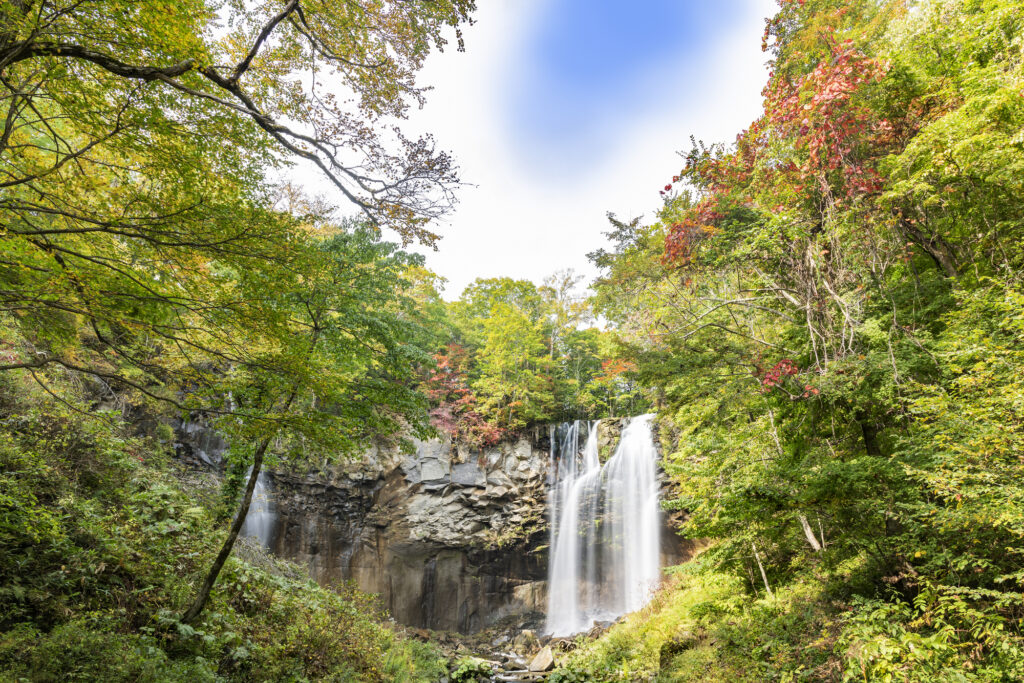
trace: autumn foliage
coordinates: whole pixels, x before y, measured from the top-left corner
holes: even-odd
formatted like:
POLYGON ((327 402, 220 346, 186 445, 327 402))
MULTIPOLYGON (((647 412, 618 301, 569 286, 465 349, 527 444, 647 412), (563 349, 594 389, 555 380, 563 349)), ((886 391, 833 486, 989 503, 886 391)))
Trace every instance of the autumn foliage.
MULTIPOLYGON (((1021 540, 1024 536, 1021 397, 1024 372, 1024 5, 1017 0, 780 0, 778 13, 766 23, 763 47, 770 58, 761 114, 729 144, 706 144, 692 139, 681 170, 659 189, 663 206, 651 225, 618 224, 616 254, 602 256, 598 295, 640 380, 654 396, 666 450, 665 465, 680 493, 667 505, 687 512, 686 535, 716 540, 701 560, 735 579, 724 598, 707 601, 707 584, 686 590, 678 599, 703 601, 680 621, 700 623, 717 643, 697 660, 688 652, 652 669, 633 669, 631 679, 715 680, 1024 681, 1021 540)), ((681 608, 666 597, 661 614, 675 618, 681 608)), ((599 681, 607 660, 585 670, 599 681)))
POLYGON ((434 427, 455 441, 475 446, 489 446, 498 442, 503 435, 503 430, 491 423, 476 409, 478 398, 469 385, 468 373, 469 355, 465 347, 451 343, 434 355, 436 366, 420 388, 431 402, 430 418, 434 427))

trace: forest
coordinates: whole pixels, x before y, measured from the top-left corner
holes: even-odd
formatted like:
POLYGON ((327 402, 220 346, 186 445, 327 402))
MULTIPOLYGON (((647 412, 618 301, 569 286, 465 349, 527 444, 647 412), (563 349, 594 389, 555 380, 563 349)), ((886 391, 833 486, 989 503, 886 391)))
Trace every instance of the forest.
POLYGON ((1024 5, 1014 0, 779 0, 761 45, 770 68, 760 116, 728 143, 703 143, 699 131, 662 131, 666 146, 682 148, 678 173, 656 188, 648 219, 608 216, 607 246, 587 255, 600 274, 593 282, 567 268, 540 282, 506 277, 478 278, 453 299, 410 244, 445 249, 436 222, 451 212, 461 188, 457 160, 402 125, 430 93, 417 77, 430 53, 464 50, 475 2, 0 0, 0 681, 474 681, 489 675, 397 626, 377 601, 348 583, 320 586, 287 560, 261 555, 239 539, 262 471, 317 471, 357 459, 371 440, 409 451, 432 437, 478 453, 552 423, 654 414, 665 490, 661 507, 700 552, 671 568, 649 604, 601 633, 565 642, 547 681, 1024 681, 1024 5), (176 456, 174 423, 201 414, 229 443, 217 485, 201 487, 176 456), (294 167, 310 168, 344 202, 341 207, 284 179, 294 167))

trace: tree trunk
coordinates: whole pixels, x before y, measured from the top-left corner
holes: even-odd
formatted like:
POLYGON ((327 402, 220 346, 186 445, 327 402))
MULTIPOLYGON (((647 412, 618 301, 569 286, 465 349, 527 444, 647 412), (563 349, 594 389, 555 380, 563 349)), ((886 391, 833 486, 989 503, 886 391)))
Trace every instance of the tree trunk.
MULTIPOLYGON (((820 552, 823 544, 819 543, 813 532, 805 515, 801 514, 798 517, 806 538, 814 551, 820 552)), ((771 434, 777 447, 780 457, 784 456, 784 453, 775 423, 773 411, 769 409, 768 413, 770 418, 771 430, 771 434)), ((767 468, 767 463, 762 452, 762 460, 767 468)))
POLYGON ((858 413, 855 417, 862 430, 862 434, 866 454, 873 457, 882 455, 882 451, 878 439, 878 430, 874 423, 870 422, 870 417, 861 412, 858 413))
POLYGON ((747 562, 743 562, 744 567, 747 571, 754 595, 757 598, 758 592, 755 579, 750 566, 747 562))
POLYGON ((942 237, 929 235, 916 225, 901 217, 899 221, 899 226, 905 237, 919 246, 930 256, 946 277, 953 278, 957 276, 958 270, 954 253, 950 246, 942 237))
POLYGON ((806 538, 814 551, 819 553, 822 549, 822 545, 818 541, 806 517, 801 514, 798 517, 806 538))
POLYGON ((202 612, 209 598, 210 593, 225 563, 231 552, 249 510, 256 482, 262 467, 263 458, 270 443, 269 437, 260 443, 255 453, 253 464, 242 501, 220 551, 209 571, 195 599, 180 620, 184 623, 190 623, 202 612))
POLYGON ((752 548, 767 592, 770 597, 775 597, 770 587, 765 571, 755 544, 752 541, 752 548))

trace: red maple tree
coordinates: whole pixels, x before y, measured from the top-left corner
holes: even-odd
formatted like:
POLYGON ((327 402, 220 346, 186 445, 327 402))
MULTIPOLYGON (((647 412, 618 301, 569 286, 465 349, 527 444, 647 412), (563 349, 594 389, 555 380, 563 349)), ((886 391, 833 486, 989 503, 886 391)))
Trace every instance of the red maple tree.
POLYGON ((430 412, 431 423, 440 431, 449 435, 454 442, 461 442, 475 447, 495 445, 504 434, 502 429, 489 423, 475 408, 478 399, 469 384, 468 374, 469 364, 469 352, 459 344, 451 343, 434 355, 436 366, 421 387, 433 406, 430 412))

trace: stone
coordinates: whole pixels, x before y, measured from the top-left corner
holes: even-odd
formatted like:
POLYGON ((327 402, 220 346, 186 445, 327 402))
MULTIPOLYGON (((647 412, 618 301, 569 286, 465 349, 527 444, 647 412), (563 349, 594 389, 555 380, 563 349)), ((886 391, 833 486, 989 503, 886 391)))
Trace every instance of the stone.
POLYGON ((545 672, 554 669, 554 658, 550 646, 545 646, 531 661, 528 668, 529 672, 545 672))
POLYGON ((448 476, 447 468, 439 461, 435 459, 427 459, 420 462, 420 467, 421 477, 424 482, 432 482, 440 480, 447 480, 448 476))
POLYGON ((421 472, 419 466, 413 461, 412 465, 407 468, 403 467, 406 481, 411 485, 419 484, 422 480, 421 472))
POLYGON ((500 463, 502 458, 502 452, 497 449, 492 449, 485 452, 484 456, 488 469, 492 469, 500 463))
POLYGON ((528 471, 513 470, 508 472, 509 475, 513 481, 513 487, 521 485, 525 482, 530 479, 530 475, 528 471))
POLYGON ((453 483, 464 486, 484 486, 487 480, 485 474, 480 468, 476 461, 458 464, 452 467, 451 479, 453 483))
POLYGON ((532 459, 533 451, 529 442, 525 439, 520 439, 513 448, 513 452, 517 459, 522 460, 528 460, 532 459))
POLYGON ((180 423, 176 429, 174 446, 177 456, 191 459, 196 458, 201 462, 214 469, 218 469, 222 465, 223 455, 228 450, 228 443, 220 433, 207 424, 205 418, 201 415, 195 415, 180 423))
MULTIPOLYGON (((517 439, 488 448, 484 453, 470 452, 464 462, 454 461, 455 447, 440 439, 416 443, 416 456, 406 456, 393 444, 367 449, 366 461, 319 471, 274 473, 280 533, 272 551, 306 566, 312 576, 324 585, 350 579, 366 592, 377 593, 396 621, 411 627, 476 633, 509 616, 543 612, 546 601, 546 555, 533 551, 546 540, 544 533, 497 548, 487 544, 496 536, 520 533, 508 520, 514 514, 525 520, 543 520, 545 481, 548 455, 543 440, 528 442, 517 439), (455 479, 477 483, 472 486, 451 481, 455 479), (525 461, 529 464, 522 473, 517 470, 525 461)), ((531 633, 517 668, 524 669, 545 643, 531 633)), ((525 628, 535 628, 544 620, 542 616, 508 625, 510 637, 525 628)), ((523 680, 539 680, 545 673, 524 674, 523 680)))
POLYGON ((513 484, 512 480, 503 472, 501 470, 497 470, 488 474, 486 478, 486 483, 494 486, 511 488, 513 484))
POLYGON ((520 584, 513 587, 513 598, 526 609, 532 611, 544 611, 546 608, 546 603, 547 599, 546 595, 547 581, 532 581, 520 584))
POLYGON ((487 495, 493 498, 501 498, 507 495, 511 489, 509 486, 495 486, 487 490, 487 495))
POLYGON ((448 461, 450 460, 450 453, 451 447, 449 442, 432 439, 427 441, 415 441, 417 449, 417 458, 421 461, 430 459, 448 461))
POLYGON ((436 498, 430 495, 416 494, 411 497, 408 501, 407 513, 409 517, 416 519, 429 516, 437 503, 436 498))

